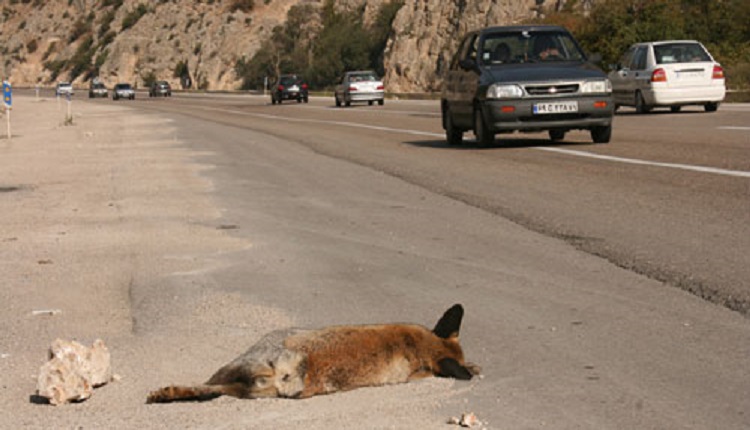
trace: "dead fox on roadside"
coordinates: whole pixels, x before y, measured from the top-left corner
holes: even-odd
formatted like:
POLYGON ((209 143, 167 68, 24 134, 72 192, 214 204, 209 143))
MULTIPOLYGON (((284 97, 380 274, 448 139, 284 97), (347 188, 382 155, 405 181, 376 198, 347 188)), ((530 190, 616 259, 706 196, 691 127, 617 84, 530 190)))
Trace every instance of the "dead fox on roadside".
POLYGON ((291 329, 271 332, 243 354, 217 371, 205 384, 191 387, 167 386, 148 394, 147 403, 193 400, 208 400, 224 395, 245 398, 279 397, 286 398, 306 398, 316 395, 349 390, 361 387, 400 383, 431 376, 439 376, 467 380, 481 371, 478 366, 465 362, 458 335, 463 313, 462 305, 456 304, 445 312, 432 331, 420 325, 403 324, 334 326, 318 330, 291 329))

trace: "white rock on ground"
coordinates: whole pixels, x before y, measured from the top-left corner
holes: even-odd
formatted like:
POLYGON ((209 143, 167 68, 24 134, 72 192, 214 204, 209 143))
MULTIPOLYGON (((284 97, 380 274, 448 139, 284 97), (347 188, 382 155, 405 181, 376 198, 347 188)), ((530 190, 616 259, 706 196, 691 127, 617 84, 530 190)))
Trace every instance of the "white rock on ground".
POLYGON ((51 345, 49 351, 50 360, 41 367, 38 378, 37 389, 37 394, 48 399, 53 406, 75 401, 87 400, 91 395, 94 388, 105 384, 111 380, 112 376, 110 352, 102 340, 97 339, 90 348, 75 341, 68 341, 57 339, 51 345))

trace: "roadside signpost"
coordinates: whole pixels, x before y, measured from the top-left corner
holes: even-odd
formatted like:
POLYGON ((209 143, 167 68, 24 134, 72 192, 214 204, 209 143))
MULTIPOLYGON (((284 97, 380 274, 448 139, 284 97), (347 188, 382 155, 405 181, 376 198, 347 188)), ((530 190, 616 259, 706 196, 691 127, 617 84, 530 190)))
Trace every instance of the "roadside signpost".
POLYGON ((11 130, 10 113, 12 105, 12 88, 11 84, 7 81, 3 81, 2 85, 3 89, 3 101, 5 108, 6 112, 7 124, 7 137, 10 141, 11 137, 11 130))

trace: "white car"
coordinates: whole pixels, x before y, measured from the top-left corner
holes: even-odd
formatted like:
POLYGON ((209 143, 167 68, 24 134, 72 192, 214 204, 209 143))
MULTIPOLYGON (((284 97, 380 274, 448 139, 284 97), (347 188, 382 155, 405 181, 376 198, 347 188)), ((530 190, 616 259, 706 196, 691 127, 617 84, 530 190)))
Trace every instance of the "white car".
POLYGON ((351 71, 345 73, 335 88, 335 101, 337 108, 343 104, 348 107, 353 102, 368 102, 369 106, 376 102, 382 106, 384 103, 384 84, 374 71, 351 71))
POLYGON ((114 86, 113 92, 113 100, 117 100, 123 98, 133 100, 135 99, 135 93, 133 89, 129 83, 119 83, 114 86))
POLYGON ((676 40, 633 44, 608 75, 612 83, 615 106, 634 106, 639 113, 645 113, 656 107, 669 107, 674 112, 678 112, 684 105, 702 105, 707 112, 715 112, 726 95, 724 70, 701 43, 691 40, 676 40))
POLYGON ((57 97, 66 96, 68 95, 73 96, 74 92, 73 88, 71 83, 67 82, 59 82, 56 87, 56 95, 57 97))

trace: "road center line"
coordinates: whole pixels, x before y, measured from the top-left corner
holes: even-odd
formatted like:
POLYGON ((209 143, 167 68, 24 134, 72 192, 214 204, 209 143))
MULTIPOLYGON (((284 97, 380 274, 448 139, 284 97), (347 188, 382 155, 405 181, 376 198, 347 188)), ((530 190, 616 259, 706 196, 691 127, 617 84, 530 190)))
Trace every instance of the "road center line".
MULTIPOLYGON (((705 173, 716 174, 727 176, 750 178, 750 171, 740 171, 708 167, 671 163, 657 162, 591 153, 589 152, 552 147, 536 147, 531 149, 550 152, 554 152, 568 155, 629 164, 676 169, 705 173)), ((267 119, 309 123, 327 124, 388 132, 423 136, 445 138, 444 134, 405 129, 400 129, 349 122, 284 117, 276 115, 256 113, 229 109, 203 107, 199 109, 251 116, 267 119)))

